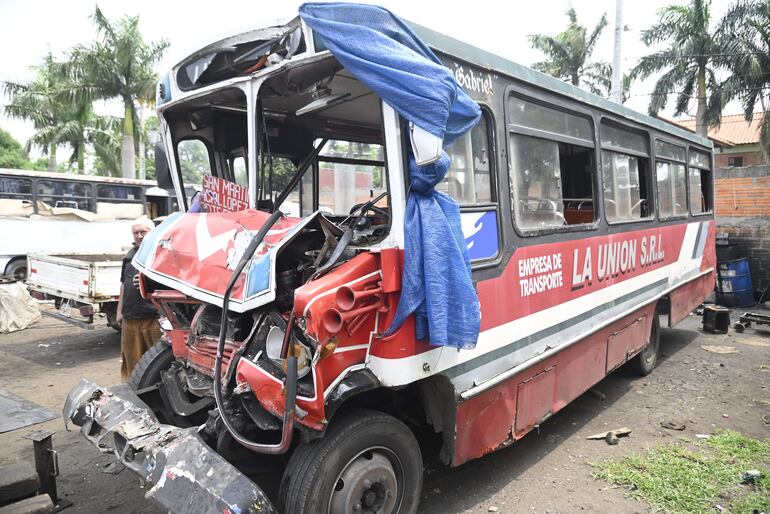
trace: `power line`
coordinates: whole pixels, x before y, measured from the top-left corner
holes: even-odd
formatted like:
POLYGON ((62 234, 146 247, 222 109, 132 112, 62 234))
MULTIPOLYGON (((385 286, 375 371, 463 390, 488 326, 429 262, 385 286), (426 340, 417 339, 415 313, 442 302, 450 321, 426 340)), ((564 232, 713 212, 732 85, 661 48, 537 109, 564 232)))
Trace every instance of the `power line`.
MULTIPOLYGON (((664 55, 668 59, 684 59, 704 57, 729 57, 753 55, 768 55, 768 52, 758 51, 754 52, 746 52, 724 53, 696 54, 664 55)), ((642 59, 646 57, 651 57, 655 56, 662 57, 664 56, 655 53, 642 56, 627 56, 622 59, 625 60, 633 60, 642 59)))
MULTIPOLYGON (((655 92, 638 94, 630 95, 627 98, 655 96, 682 95, 686 92, 682 91, 668 91, 666 92, 661 92, 657 93, 655 92)), ((759 91, 770 90, 770 85, 765 87, 749 88, 741 88, 733 90, 731 91, 735 92, 744 92, 759 91)), ((699 95, 685 95, 689 98, 699 98, 699 95)))

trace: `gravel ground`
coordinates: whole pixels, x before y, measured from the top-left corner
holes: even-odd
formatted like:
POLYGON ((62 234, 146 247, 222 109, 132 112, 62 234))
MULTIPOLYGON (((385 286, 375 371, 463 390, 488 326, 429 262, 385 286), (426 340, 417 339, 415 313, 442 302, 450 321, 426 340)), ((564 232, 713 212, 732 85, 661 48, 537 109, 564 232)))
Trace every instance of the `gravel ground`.
MULTIPOLYGON (((585 394, 520 441, 503 450, 451 470, 431 461, 426 464, 421 514, 448 514, 466 512, 552 513, 581 511, 622 513, 652 512, 652 508, 629 498, 626 491, 592 479, 590 463, 643 450, 649 446, 728 427, 754 437, 770 437, 770 426, 762 420, 770 418, 770 371, 762 365, 770 366, 770 332, 749 328, 744 334, 712 335, 700 331, 700 317, 692 315, 676 328, 661 330, 662 361, 651 375, 640 379, 620 370, 596 385, 593 393, 585 394), (631 428, 632 434, 611 447, 603 441, 588 441, 585 436, 624 426, 631 428), (704 350, 701 345, 731 345, 740 353, 717 354, 704 350), (674 421, 686 425, 684 432, 661 428, 661 421, 674 421)), ((27 330, 0 336, 0 387, 59 413, 68 390, 83 376, 103 385, 119 382, 119 335, 102 324, 89 332, 46 317, 27 330)), ((61 418, 47 423, 0 435, 0 465, 32 458, 31 442, 22 437, 38 427, 55 431, 54 444, 60 455, 59 493, 74 502, 68 513, 114 512, 123 514, 160 512, 143 499, 144 491, 137 477, 127 470, 115 476, 104 472, 111 458, 98 452, 75 432, 65 432, 61 418)))

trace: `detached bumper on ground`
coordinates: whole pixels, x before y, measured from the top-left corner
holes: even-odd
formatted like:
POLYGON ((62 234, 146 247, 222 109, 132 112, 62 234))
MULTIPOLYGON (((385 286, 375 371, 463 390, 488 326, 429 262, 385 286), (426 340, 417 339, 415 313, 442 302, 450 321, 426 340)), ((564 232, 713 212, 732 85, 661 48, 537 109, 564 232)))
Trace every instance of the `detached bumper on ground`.
POLYGON ((81 427, 81 433, 102 452, 113 453, 124 465, 138 474, 148 485, 146 497, 173 513, 205 513, 262 514, 275 513, 274 508, 262 490, 203 442, 194 428, 183 429, 159 423, 148 407, 125 384, 104 388, 84 378, 69 393, 63 411, 65 424, 71 422, 81 427))

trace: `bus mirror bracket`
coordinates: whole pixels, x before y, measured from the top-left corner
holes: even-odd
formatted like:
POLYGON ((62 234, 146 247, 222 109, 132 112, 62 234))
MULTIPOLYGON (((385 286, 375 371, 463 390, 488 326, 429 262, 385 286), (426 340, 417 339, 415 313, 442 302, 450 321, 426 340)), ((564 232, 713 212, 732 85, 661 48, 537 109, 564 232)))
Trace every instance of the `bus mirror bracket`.
POLYGON ((441 157, 442 151, 442 139, 431 134, 413 123, 409 122, 409 129, 410 141, 417 166, 427 165, 435 162, 441 157))
POLYGON ((155 143, 155 164, 156 176, 158 187, 168 190, 174 189, 174 185, 172 180, 166 152, 165 145, 161 142, 155 143))

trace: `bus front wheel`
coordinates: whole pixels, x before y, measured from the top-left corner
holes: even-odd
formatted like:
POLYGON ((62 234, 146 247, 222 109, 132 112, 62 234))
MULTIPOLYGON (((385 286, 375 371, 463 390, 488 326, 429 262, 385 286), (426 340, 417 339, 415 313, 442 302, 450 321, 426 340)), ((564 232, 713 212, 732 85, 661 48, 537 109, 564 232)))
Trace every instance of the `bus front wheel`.
POLYGON ((338 514, 354 512, 376 512, 386 514, 410 514, 416 512, 421 492, 423 471, 420 448, 413 434, 402 422, 391 416, 377 411, 358 411, 335 419, 322 439, 299 445, 292 456, 282 478, 279 496, 279 511, 301 514, 338 514))

